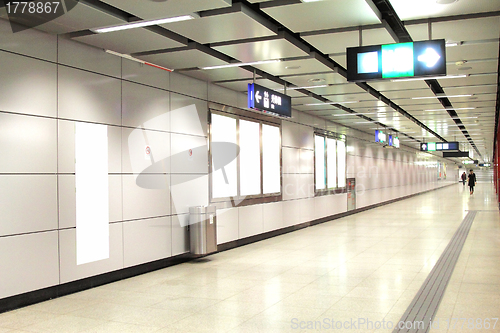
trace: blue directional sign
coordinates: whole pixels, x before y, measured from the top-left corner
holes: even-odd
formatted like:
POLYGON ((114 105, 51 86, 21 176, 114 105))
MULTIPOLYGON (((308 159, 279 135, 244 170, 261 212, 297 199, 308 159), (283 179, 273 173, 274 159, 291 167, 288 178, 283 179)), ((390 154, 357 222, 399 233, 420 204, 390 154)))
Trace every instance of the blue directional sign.
POLYGON ((248 85, 248 108, 250 108, 284 117, 291 117, 291 97, 264 87, 254 83, 248 85))
POLYGON ((347 77, 348 81, 363 81, 409 77, 418 77, 446 75, 446 64, 445 39, 440 40, 434 40, 393 44, 348 48, 347 51, 347 77))

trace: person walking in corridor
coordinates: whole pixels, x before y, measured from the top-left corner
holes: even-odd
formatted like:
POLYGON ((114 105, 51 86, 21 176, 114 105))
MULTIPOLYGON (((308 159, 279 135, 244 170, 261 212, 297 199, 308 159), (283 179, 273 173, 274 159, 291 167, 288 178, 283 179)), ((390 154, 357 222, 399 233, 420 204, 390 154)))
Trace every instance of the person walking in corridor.
POLYGON ((468 185, 470 189, 470 194, 472 195, 474 191, 474 187, 476 184, 476 176, 472 169, 471 169, 469 174, 468 177, 468 185))
POLYGON ((465 186, 465 181, 466 183, 467 177, 466 172, 463 172, 462 176, 461 174, 461 179, 464 186, 465 186))

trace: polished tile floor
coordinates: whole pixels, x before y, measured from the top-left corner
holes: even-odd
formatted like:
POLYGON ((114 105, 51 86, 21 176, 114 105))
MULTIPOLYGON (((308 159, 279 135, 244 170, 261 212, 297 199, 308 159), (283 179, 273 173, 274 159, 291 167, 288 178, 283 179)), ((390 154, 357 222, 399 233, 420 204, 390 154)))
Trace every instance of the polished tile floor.
POLYGON ((392 332, 391 324, 396 325, 469 210, 479 210, 441 304, 431 332, 500 332, 500 325, 494 318, 500 318, 500 220, 493 185, 481 182, 472 196, 460 183, 375 209, 207 257, 203 260, 186 263, 6 313, 0 315, 0 332, 291 332, 341 331, 350 332, 392 332))

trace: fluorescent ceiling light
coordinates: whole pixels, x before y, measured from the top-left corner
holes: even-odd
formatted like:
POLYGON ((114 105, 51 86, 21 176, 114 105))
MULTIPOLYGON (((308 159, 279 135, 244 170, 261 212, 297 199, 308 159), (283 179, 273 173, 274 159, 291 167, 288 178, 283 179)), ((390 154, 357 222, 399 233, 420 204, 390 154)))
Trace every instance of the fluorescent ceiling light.
POLYGON ((344 101, 342 102, 333 102, 319 103, 305 104, 305 106, 315 106, 324 105, 341 104, 348 104, 357 103, 360 101, 344 101))
POLYGON ((444 95, 428 97, 413 97, 412 99, 416 100, 421 99, 441 98, 451 98, 466 97, 470 97, 474 95, 470 94, 465 94, 463 95, 444 95))
POLYGON ((423 110, 426 111, 438 111, 455 110, 468 110, 477 109, 474 107, 466 107, 464 108, 453 108, 437 109, 433 109, 423 110))
POLYGON ((215 69, 228 68, 235 67, 248 66, 255 65, 273 63, 282 61, 279 59, 274 59, 272 60, 266 60, 253 62, 241 63, 229 63, 231 64, 213 66, 203 67, 200 69, 205 70, 215 69))
POLYGON ((414 81, 418 81, 436 79, 448 79, 463 78, 469 76, 466 74, 463 74, 459 75, 451 75, 443 76, 425 77, 415 78, 395 79, 391 80, 391 82, 397 82, 414 81))
POLYGON ((457 116, 459 117, 450 117, 453 119, 475 119, 479 118, 477 116, 475 117, 461 117, 457 116))
POLYGON ((367 115, 373 115, 377 113, 348 113, 346 114, 333 114, 333 116, 350 116, 367 115))
POLYGON ((119 25, 105 27, 93 29, 89 29, 93 32, 98 33, 105 33, 124 30, 144 27, 163 24, 176 22, 194 19, 196 17, 192 15, 186 15, 167 18, 158 19, 152 20, 143 20, 135 22, 119 25))
MULTIPOLYGON (((286 90, 290 90, 306 89, 323 88, 330 86, 327 84, 323 84, 325 85, 306 86, 296 87, 287 87, 286 90)), ((282 88, 280 88, 276 90, 283 91, 286 89, 282 88)))

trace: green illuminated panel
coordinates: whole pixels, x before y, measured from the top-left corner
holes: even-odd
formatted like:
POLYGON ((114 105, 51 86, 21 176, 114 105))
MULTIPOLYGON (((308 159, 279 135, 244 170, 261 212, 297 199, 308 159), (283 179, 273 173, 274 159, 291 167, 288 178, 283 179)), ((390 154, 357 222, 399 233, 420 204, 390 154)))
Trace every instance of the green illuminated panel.
POLYGON ((414 68, 413 47, 413 43, 402 43, 396 44, 382 45, 382 77, 385 78, 406 77, 410 77, 414 76, 414 68))
POLYGON ((436 143, 434 142, 428 142, 427 145, 427 151, 436 151, 436 143))

